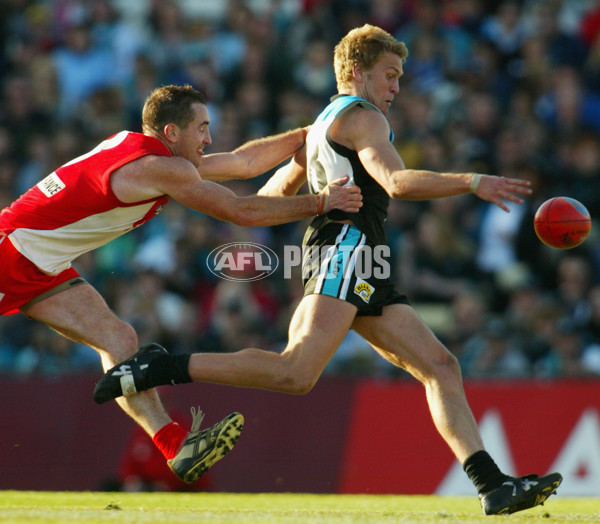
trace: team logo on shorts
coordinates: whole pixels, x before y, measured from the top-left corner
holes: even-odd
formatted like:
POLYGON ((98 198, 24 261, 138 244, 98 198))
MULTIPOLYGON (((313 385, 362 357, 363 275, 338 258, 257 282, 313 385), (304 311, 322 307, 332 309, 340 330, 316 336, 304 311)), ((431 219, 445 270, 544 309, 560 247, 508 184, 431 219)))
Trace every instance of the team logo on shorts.
POLYGON ((371 296, 375 290, 375 288, 365 281, 359 278, 357 278, 356 284, 354 289, 354 293, 358 295, 364 302, 368 304, 370 300, 371 296))

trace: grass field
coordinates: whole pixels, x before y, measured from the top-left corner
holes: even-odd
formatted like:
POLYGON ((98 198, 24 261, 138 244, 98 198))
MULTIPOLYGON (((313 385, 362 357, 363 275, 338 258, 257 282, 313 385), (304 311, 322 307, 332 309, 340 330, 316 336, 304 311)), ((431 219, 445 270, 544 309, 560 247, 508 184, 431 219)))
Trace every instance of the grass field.
POLYGON ((0 523, 64 524, 129 523, 133 524, 154 523, 268 524, 411 523, 481 523, 503 522, 508 524, 541 522, 546 523, 559 523, 600 522, 600 499, 582 499, 553 497, 543 506, 508 516, 484 517, 476 499, 472 497, 406 496, 390 495, 321 495, 299 494, 141 493, 61 492, 0 491, 0 523))

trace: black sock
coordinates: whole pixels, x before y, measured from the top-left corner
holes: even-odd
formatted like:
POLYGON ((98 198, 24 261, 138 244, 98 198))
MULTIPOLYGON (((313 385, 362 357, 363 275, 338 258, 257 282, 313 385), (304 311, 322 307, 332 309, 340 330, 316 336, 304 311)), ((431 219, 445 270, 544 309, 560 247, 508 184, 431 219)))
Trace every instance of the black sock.
POLYGON ((147 389, 162 385, 172 385, 192 382, 188 369, 190 354, 179 354, 177 355, 161 355, 150 362, 145 379, 145 385, 147 389))
POLYGON ((466 473, 477 489, 478 493, 486 493, 500 486, 508 476, 502 473, 490 455, 486 451, 481 450, 468 457, 463 464, 463 468, 466 473))

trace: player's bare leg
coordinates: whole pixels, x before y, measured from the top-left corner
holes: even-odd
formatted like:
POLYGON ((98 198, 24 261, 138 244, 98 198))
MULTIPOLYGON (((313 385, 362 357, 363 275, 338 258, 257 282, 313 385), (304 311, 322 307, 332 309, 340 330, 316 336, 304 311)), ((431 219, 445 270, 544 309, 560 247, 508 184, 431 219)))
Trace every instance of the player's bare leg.
MULTIPOLYGON (((24 312, 30 317, 42 322, 71 340, 88 345, 99 352, 105 370, 133 355, 137 350, 137 335, 132 327, 119 319, 111 312, 103 298, 91 285, 82 284, 61 292, 33 305, 24 312)), ((154 389, 141 394, 117 400, 121 408, 152 437, 160 429, 171 421, 154 389)))
MULTIPOLYGON (((175 475, 187 483, 194 482, 215 463, 220 460, 230 451, 240 435, 244 420, 240 413, 233 413, 211 427, 201 430, 200 425, 203 417, 200 411, 192 409, 193 425, 188 433, 171 420, 164 408, 155 389, 151 389, 131 396, 117 399, 119 406, 147 432, 165 456, 167 463, 175 475)), ((29 307, 24 313, 45 323, 67 338, 89 345, 99 352, 105 370, 132 356, 137 350, 137 336, 133 328, 115 316, 97 291, 89 284, 82 284, 49 297, 29 307)))
POLYGON ((392 363, 406 370, 424 385, 428 403, 435 426, 456 456, 461 462, 478 450, 484 449, 476 422, 469 407, 464 393, 460 368, 456 359, 435 336, 410 306, 403 304, 395 304, 385 307, 382 316, 371 316, 357 317, 352 327, 368 341, 385 358, 392 363))
POLYGON ((266 389, 295 394, 302 394, 307 392, 313 387, 327 363, 331 358, 346 335, 356 313, 356 307, 348 303, 332 297, 320 295, 310 295, 303 298, 294 314, 289 327, 289 341, 282 354, 251 348, 228 354, 199 353, 191 355, 189 366, 190 377, 195 381, 201 381, 266 389))
POLYGON ((149 359, 142 357, 148 365, 142 370, 135 357, 131 358, 108 371, 97 384, 94 394, 95 401, 100 403, 164 384, 199 381, 265 389, 293 394, 307 393, 315 384, 324 368, 348 332, 356 313, 356 307, 351 304, 329 296, 310 295, 303 298, 292 318, 289 329, 289 341, 283 352, 279 353, 253 348, 248 348, 232 353, 196 353, 189 355, 168 356, 164 350, 164 355, 149 359), (172 374, 171 364, 181 357, 185 358, 185 378, 181 373, 181 369, 172 374), (123 366, 127 366, 127 386, 133 383, 132 387, 123 388, 123 366))
POLYGON ((555 493, 562 480, 560 473, 553 473, 540 477, 533 475, 515 478, 507 476, 500 471, 490 456, 485 451, 476 422, 465 397, 459 364, 456 359, 422 321, 409 305, 395 304, 385 307, 381 317, 357 317, 352 327, 372 344, 375 350, 392 363, 407 370, 424 385, 429 408, 436 428, 465 469, 478 491, 484 513, 488 515, 510 513, 530 508, 543 503, 550 495, 555 493))

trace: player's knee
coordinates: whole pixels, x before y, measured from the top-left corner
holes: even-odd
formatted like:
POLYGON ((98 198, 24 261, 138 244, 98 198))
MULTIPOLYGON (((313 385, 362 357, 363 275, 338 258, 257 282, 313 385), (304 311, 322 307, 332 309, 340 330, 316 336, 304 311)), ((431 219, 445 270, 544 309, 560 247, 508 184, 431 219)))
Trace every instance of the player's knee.
POLYGON ((462 379, 460 365, 457 358, 448 350, 442 346, 436 351, 433 357, 429 360, 425 374, 428 379, 446 383, 461 383, 462 379))
POLYGON ((114 343, 109 347, 106 348, 116 362, 121 362, 132 356, 138 349, 138 338, 135 329, 129 324, 123 321, 120 321, 114 328, 113 335, 114 343))
POLYGON ((449 350, 445 350, 437 361, 436 364, 438 380, 443 380, 452 383, 462 383, 462 376, 459 361, 449 350))
POLYGON ((122 327, 123 333, 124 346, 126 347, 128 352, 136 352, 138 348, 138 338, 137 333, 133 327, 129 324, 124 322, 122 327))
POLYGON ((289 345, 279 356, 275 370, 276 378, 275 377, 276 389, 281 392, 297 395, 302 395, 310 392, 318 380, 322 370, 309 359, 303 358, 305 354, 302 350, 302 346, 289 345))

